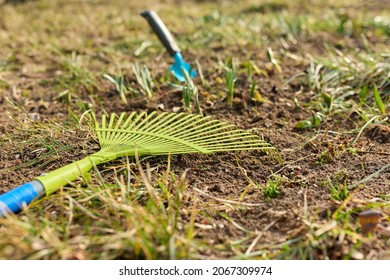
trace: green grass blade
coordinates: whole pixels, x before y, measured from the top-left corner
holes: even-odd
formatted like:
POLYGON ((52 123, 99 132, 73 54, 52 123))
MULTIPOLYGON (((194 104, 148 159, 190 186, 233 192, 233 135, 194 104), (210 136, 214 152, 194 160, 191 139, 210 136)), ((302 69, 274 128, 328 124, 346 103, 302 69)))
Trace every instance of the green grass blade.
POLYGON ((373 89, 374 99, 377 106, 382 115, 386 115, 386 112, 384 104, 381 98, 377 88, 376 84, 374 84, 373 89))

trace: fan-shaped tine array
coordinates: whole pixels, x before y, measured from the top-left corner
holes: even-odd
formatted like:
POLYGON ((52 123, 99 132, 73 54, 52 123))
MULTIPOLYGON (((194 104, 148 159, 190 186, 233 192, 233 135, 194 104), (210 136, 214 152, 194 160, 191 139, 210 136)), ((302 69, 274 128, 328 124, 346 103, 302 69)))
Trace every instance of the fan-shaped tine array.
POLYGON ((198 115, 179 113, 163 113, 159 114, 155 112, 149 114, 142 111, 142 113, 131 113, 129 116, 123 113, 119 116, 112 114, 109 120, 103 115, 101 125, 96 124, 96 130, 102 150, 113 151, 129 155, 134 155, 136 148, 141 154, 158 155, 165 154, 200 153, 208 153, 226 151, 249 150, 264 150, 267 152, 275 152, 275 148, 258 136, 237 128, 236 126, 207 117, 198 115))

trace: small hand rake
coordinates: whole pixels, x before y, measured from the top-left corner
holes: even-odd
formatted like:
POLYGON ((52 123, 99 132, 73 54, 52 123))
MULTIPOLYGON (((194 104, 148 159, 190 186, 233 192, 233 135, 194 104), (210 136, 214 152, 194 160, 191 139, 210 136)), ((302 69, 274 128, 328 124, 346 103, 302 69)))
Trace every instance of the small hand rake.
POLYGON ((263 150, 268 153, 276 153, 276 149, 256 135, 251 134, 232 125, 199 115, 179 113, 163 113, 159 114, 155 112, 148 114, 144 112, 127 114, 123 113, 119 116, 112 114, 109 120, 104 115, 100 126, 96 122, 96 131, 101 150, 85 158, 70 164, 39 177, 0 196, 0 216, 4 216, 8 213, 17 213, 33 201, 42 197, 50 195, 69 183, 75 180, 92 169, 96 165, 113 160, 120 157, 139 155, 153 155, 176 154, 201 153, 205 154, 217 152, 244 150, 263 150))
POLYGON ((172 35, 156 12, 148 10, 144 10, 141 14, 148 22, 151 27, 158 37, 169 53, 174 59, 174 64, 170 68, 170 69, 174 75, 180 82, 184 82, 186 80, 183 71, 184 71, 191 77, 196 77, 196 72, 191 67, 189 63, 185 62, 182 56, 179 48, 177 44, 172 35))

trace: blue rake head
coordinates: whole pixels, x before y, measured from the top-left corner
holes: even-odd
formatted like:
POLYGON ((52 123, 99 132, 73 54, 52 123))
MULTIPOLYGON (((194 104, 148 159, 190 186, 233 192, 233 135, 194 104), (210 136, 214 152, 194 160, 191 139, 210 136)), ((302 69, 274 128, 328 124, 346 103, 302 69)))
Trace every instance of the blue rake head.
POLYGON ((183 72, 184 71, 186 71, 189 75, 192 78, 196 76, 196 71, 192 69, 191 68, 190 64, 184 61, 182 55, 178 52, 173 55, 175 61, 173 65, 170 68, 170 69, 174 75, 180 82, 184 82, 185 80, 185 76, 183 72))

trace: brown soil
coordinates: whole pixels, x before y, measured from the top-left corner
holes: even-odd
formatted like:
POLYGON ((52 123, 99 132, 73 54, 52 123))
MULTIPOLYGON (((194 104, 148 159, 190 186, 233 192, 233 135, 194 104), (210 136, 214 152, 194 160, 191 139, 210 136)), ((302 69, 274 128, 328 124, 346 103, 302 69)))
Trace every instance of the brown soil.
MULTIPOLYGON (((292 238, 307 235, 309 228, 303 223, 304 215, 304 206, 307 202, 306 215, 320 217, 318 222, 324 222, 327 215, 339 207, 341 203, 331 199, 328 185, 323 183, 329 178, 333 180, 341 174, 348 185, 358 182, 390 162, 390 134, 389 127, 384 125, 373 126, 366 130, 357 141, 356 147, 358 154, 348 153, 347 146, 355 136, 333 134, 328 131, 342 131, 350 129, 352 120, 348 117, 337 121, 328 120, 316 131, 303 131, 293 129, 296 122, 310 116, 310 112, 301 108, 295 108, 291 101, 295 95, 302 102, 310 99, 310 93, 304 90, 297 94, 297 86, 293 84, 281 88, 282 76, 274 74, 267 78, 259 78, 260 91, 271 103, 260 103, 249 100, 248 84, 243 80, 238 80, 233 108, 228 107, 224 99, 206 103, 201 101, 204 114, 235 124, 240 128, 257 130, 280 151, 283 159, 283 165, 260 152, 223 153, 214 155, 191 155, 173 156, 172 161, 172 170, 178 174, 187 169, 188 191, 198 202, 198 207, 208 215, 208 220, 203 217, 197 223, 205 225, 204 229, 199 227, 197 237, 207 241, 211 246, 223 242, 228 248, 230 241, 240 239, 244 234, 240 226, 247 229, 261 231, 272 223, 271 228, 263 234, 261 242, 265 244, 277 244, 292 238), (280 174, 283 182, 282 193, 277 198, 265 201, 260 188, 250 183, 252 181, 260 185, 265 184, 271 173, 280 174), (240 211, 216 200, 216 198, 257 204, 254 206, 244 206, 240 211), (223 209, 233 219, 239 226, 235 226, 219 214, 223 209), (245 189, 246 193, 243 200, 239 199, 245 189)), ((24 113, 12 106, 6 99, 6 95, 2 95, 0 102, 0 131, 3 136, 13 131, 12 141, 4 142, 0 160, 0 175, 1 193, 42 173, 84 156, 86 152, 98 146, 84 132, 74 131, 68 133, 64 131, 52 136, 64 143, 70 143, 71 147, 65 154, 54 154, 47 165, 33 165, 29 167, 15 167, 32 160, 38 155, 36 150, 40 147, 21 147, 14 143, 26 141, 30 133, 22 129, 29 126, 35 117, 46 122, 68 122, 67 107, 49 97, 38 97, 23 105, 24 113)), ((171 111, 175 107, 182 107, 181 93, 167 86, 161 86, 155 101, 147 101, 143 98, 133 99, 127 106, 121 103, 116 93, 109 90, 98 93, 107 111, 115 113, 145 110, 171 111)), ((387 169, 361 186, 352 191, 352 200, 345 206, 350 209, 364 208, 365 203, 375 200, 379 196, 390 192, 390 169, 387 169)), ((328 249, 326 257, 321 251, 315 252, 315 258, 329 258, 333 259, 343 257, 350 245, 351 240, 346 240, 328 249)), ((365 256, 375 249, 375 258, 379 258, 386 249, 379 234, 361 248, 365 256)), ((285 76, 300 71, 301 66, 284 64, 285 76)), ((211 249, 203 254, 213 258, 223 258, 231 256, 232 252, 228 249, 225 254, 215 256, 211 249)), ((8 93, 7 98, 22 102, 22 97, 14 96, 8 93)), ((223 85, 216 84, 214 90, 223 89, 223 85)), ((81 91, 85 100, 91 100, 85 92, 81 91)), ((205 91, 200 94, 207 97, 208 93, 205 91)), ((33 93, 37 86, 32 83, 33 93)), ((27 79, 23 82, 28 84, 31 80, 27 79)))

